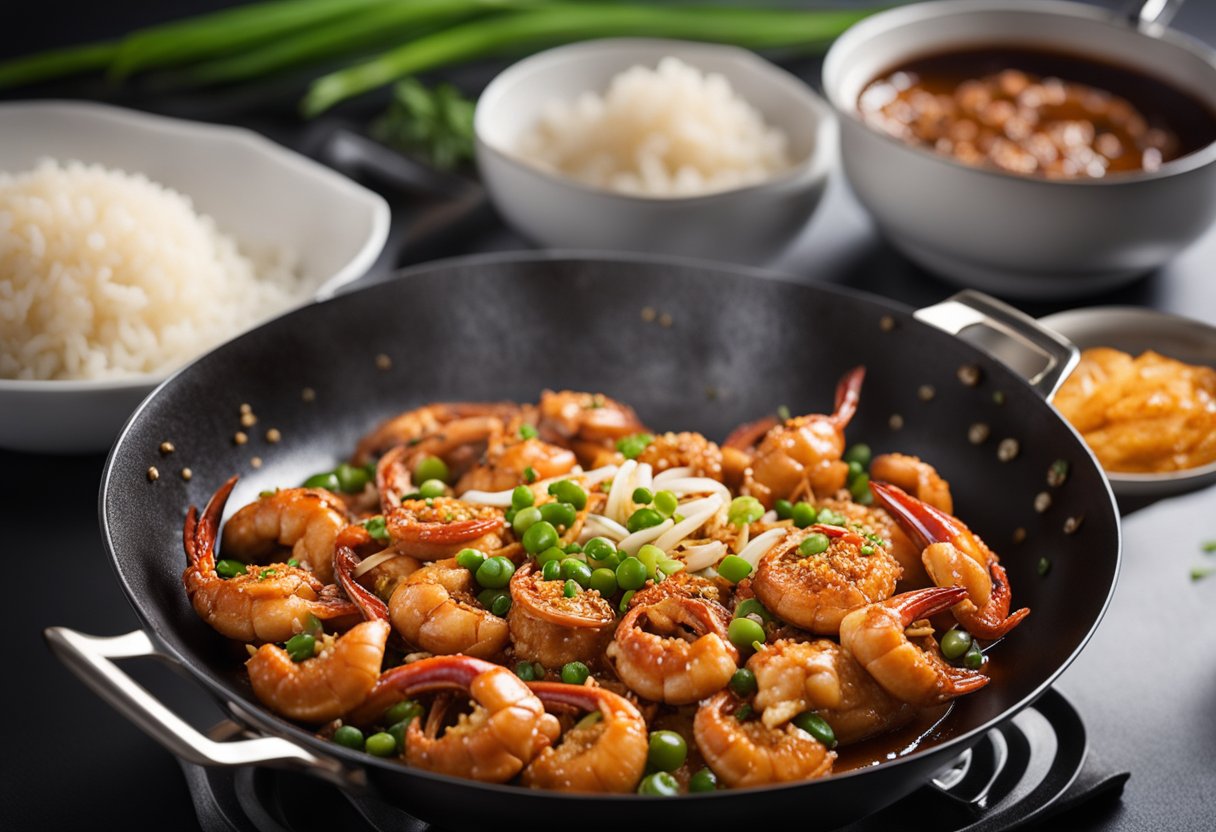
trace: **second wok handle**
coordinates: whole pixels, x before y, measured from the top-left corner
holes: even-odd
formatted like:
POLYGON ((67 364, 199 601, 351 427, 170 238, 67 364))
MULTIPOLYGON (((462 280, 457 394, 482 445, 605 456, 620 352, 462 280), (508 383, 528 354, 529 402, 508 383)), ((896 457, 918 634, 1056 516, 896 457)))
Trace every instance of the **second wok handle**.
MULTIPOLYGON (((1028 382, 1046 399, 1050 400, 1066 377, 1073 371, 1079 359, 1079 349, 1063 336, 1045 327, 1023 312, 988 295, 972 290, 964 290, 940 303, 918 310, 913 314, 916 318, 957 336, 973 327, 979 327, 999 337, 1003 347, 1012 345, 1043 360, 1042 369, 1026 374, 1028 382)), ((994 350, 988 349, 999 359, 994 350)))
POLYGON ((91 636, 63 627, 51 627, 44 632, 46 640, 59 659, 101 697, 173 754, 190 763, 209 766, 231 766, 289 764, 308 769, 314 773, 332 780, 343 780, 343 767, 334 760, 323 759, 285 739, 267 736, 219 743, 201 733, 178 716, 115 664, 113 659, 148 657, 167 658, 141 629, 116 637, 91 636))

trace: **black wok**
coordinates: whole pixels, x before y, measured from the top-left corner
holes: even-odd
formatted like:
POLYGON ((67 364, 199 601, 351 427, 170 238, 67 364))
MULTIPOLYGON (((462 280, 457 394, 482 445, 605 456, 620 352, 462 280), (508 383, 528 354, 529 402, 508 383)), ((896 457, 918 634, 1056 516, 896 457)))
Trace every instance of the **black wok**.
MULTIPOLYGON (((136 411, 111 452, 100 495, 100 523, 119 578, 147 633, 99 641, 64 630, 48 631, 53 647, 94 687, 178 754, 197 762, 300 764, 349 788, 368 788, 445 829, 484 827, 505 818, 564 818, 584 828, 621 828, 636 816, 654 825, 709 824, 797 813, 808 826, 826 829, 877 810, 923 784, 965 748, 1043 693, 1088 640, 1106 608, 1118 571, 1120 539, 1116 505, 1099 468, 1077 435, 1023 377, 964 341, 915 319, 908 310, 874 297, 785 282, 757 272, 686 262, 534 255, 455 260, 409 270, 398 279, 295 312, 214 351, 167 381, 136 411), (243 474, 230 506, 244 505, 263 489, 294 484, 349 454, 358 436, 390 413, 433 400, 535 399, 542 387, 596 390, 629 402, 654 429, 692 429, 720 439, 734 426, 787 405, 794 413, 827 411, 838 376, 857 363, 868 367, 860 410, 848 430, 848 440, 924 456, 953 484, 958 514, 1002 555, 1018 606, 1030 606, 1032 615, 991 652, 992 685, 959 701, 946 721, 912 753, 882 765, 803 784, 669 799, 563 795, 450 779, 376 759, 327 743, 262 708, 250 694, 238 652, 195 616, 182 589, 181 525, 186 505, 200 504, 234 471, 243 474), (105 657, 155 652, 182 665, 265 740, 210 745, 130 683, 105 657), (233 443, 242 402, 249 402, 260 419, 247 445, 233 443), (1048 485, 1048 471, 1057 459, 1069 464, 1065 484, 1048 485), (166 439, 178 449, 169 459, 157 451, 166 439), (283 436, 276 445, 263 438, 272 426, 283 436), (1046 577, 1037 572, 1042 557, 1052 564, 1046 577), (148 466, 160 466, 161 477, 150 483, 148 466), (194 471, 188 482, 176 475, 183 465, 194 471)), ((1024 323, 1009 319, 997 329, 1019 329, 1024 323)))

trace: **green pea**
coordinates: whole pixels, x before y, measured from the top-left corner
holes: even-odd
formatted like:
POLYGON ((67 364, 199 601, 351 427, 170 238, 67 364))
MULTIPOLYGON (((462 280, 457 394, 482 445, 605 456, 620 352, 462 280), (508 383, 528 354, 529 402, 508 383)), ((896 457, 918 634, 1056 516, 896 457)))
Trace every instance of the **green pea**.
POLYGON ((649 508, 640 508, 631 514, 626 523, 626 527, 630 533, 653 527, 663 523, 665 518, 656 510, 649 508))
POLYGON ((963 630, 955 628, 948 631, 942 636, 940 644, 942 655, 948 659, 955 660, 964 656, 972 646, 973 639, 971 635, 963 630))
POLYGON ((754 672, 746 668, 740 668, 735 671, 728 684, 731 690, 741 697, 746 697, 755 693, 758 689, 758 684, 754 672))
POLYGON ((542 567, 542 578, 547 581, 561 580, 561 565, 558 559, 552 559, 545 562, 542 567))
POLYGON ((415 700, 407 699, 395 704, 385 711, 383 718, 383 723, 392 725, 401 722, 410 722, 413 718, 421 716, 424 712, 423 706, 415 700))
POLYGON ((566 545, 563 550, 567 554, 583 553, 583 547, 577 542, 573 542, 566 545))
POLYGON ((412 478, 414 482, 424 482, 428 480, 435 479, 447 482, 450 477, 450 472, 446 463, 438 457, 432 456, 421 459, 412 471, 412 478))
POLYGON ((507 586, 515 570, 514 563, 504 556, 495 556, 484 561, 477 569, 475 575, 478 584, 488 589, 501 589, 507 586))
POLYGON ((616 446, 617 450, 627 459, 635 459, 653 442, 654 438, 652 435, 644 433, 623 437, 617 441, 616 446))
POLYGON ((618 589, 617 581, 615 572, 611 569, 607 568, 599 568, 592 571, 590 578, 589 587, 594 590, 598 591, 603 598, 609 598, 615 595, 618 589))
POLYGON ((758 617, 764 622, 769 622, 773 620, 772 614, 755 598, 741 600, 736 606, 734 612, 734 617, 740 618, 745 617, 758 617))
POLYGON ((518 511, 533 505, 535 499, 531 489, 524 485, 519 485, 513 489, 511 497, 511 506, 518 511))
POLYGON ((983 654, 977 642, 973 640, 971 646, 967 651, 963 658, 963 665, 969 669, 976 670, 982 667, 984 660, 983 654))
POLYGON ((800 528, 805 528, 815 523, 817 519, 817 513, 814 507, 808 503, 800 501, 793 506, 791 512, 791 518, 795 527, 800 528))
POLYGON ((586 542, 583 547, 583 553, 587 558, 589 562, 600 564, 604 563, 615 555, 616 549, 612 542, 603 537, 594 537, 586 542))
POLYGON ((400 721, 393 724, 388 728, 387 732, 395 741, 395 750, 398 755, 404 752, 406 732, 408 728, 408 722, 400 721))
POLYGON ((669 517, 675 514, 678 508, 678 498, 673 491, 666 490, 661 490, 654 495, 653 505, 656 510, 665 517, 669 517))
POLYGON ((589 668, 583 663, 578 661, 574 661, 564 665, 561 670, 560 675, 563 683, 575 685, 581 685, 585 683, 590 674, 589 668))
POLYGON ((846 450, 842 458, 847 463, 857 463, 864 468, 868 468, 872 459, 872 451, 869 445, 862 443, 857 443, 846 450))
POLYGON ((397 741, 392 735, 386 732, 381 732, 369 736, 366 740, 365 747, 366 751, 374 756, 381 757, 389 757, 394 756, 397 752, 397 741))
POLYGON ((342 462, 335 470, 334 474, 338 482, 338 488, 345 493, 357 493, 363 491, 372 478, 364 467, 355 467, 342 462))
POLYGON ((508 594, 506 590, 500 589, 491 589, 487 588, 478 593, 477 598, 482 607, 489 610, 500 596, 508 594))
POLYGON ((496 597, 490 606, 490 610, 493 615, 500 617, 505 617, 508 613, 512 604, 512 599, 509 593, 504 593, 496 597))
POLYGON ((548 491, 552 495, 556 497, 558 501, 571 504, 575 509, 580 511, 586 507, 588 497, 586 491, 573 480, 561 480, 550 485, 548 491))
POLYGON ((637 557, 625 557, 615 569, 616 579, 619 587, 626 590, 635 590, 641 588, 645 583, 648 576, 646 567, 637 557))
POLYGON ((717 776, 707 767, 703 767, 693 774, 689 781, 689 793, 699 793, 717 791, 717 776))
POLYGON ((793 509, 793 505, 790 500, 781 499, 776 501, 774 506, 778 519, 784 520, 792 518, 793 509))
POLYGON ((637 790, 638 795, 655 796, 674 796, 679 794, 679 786, 677 781, 670 773, 660 771, 645 777, 641 782, 637 790))
POLYGON ((654 497, 653 493, 649 489, 642 487, 637 487, 632 493, 631 498, 633 503, 641 505, 648 505, 653 501, 654 497))
POLYGON ((525 440, 536 438, 539 435, 536 427, 528 423, 520 424, 519 431, 520 437, 525 440))
POLYGON ((665 576, 669 576, 677 572, 682 571, 685 567, 684 563, 678 560, 667 558, 659 560, 656 567, 658 572, 665 576))
POLYGON ((624 614, 628 610, 630 602, 636 593, 636 590, 629 590, 623 594, 618 608, 621 614, 624 614))
POLYGON ((646 544, 641 547, 636 556, 639 561, 645 566, 648 577, 655 578, 658 570, 658 564, 667 558, 666 553, 661 549, 651 544, 646 544))
POLYGON ((728 631, 729 640, 740 650, 750 650, 755 642, 763 643, 767 639, 763 626, 749 618, 736 618, 731 621, 728 631))
POLYGON ((666 730, 658 730, 650 733, 647 763, 652 770, 669 772, 677 769, 684 764, 687 756, 687 744, 683 736, 674 731, 666 730))
POLYGON ((339 480, 334 472, 325 472, 313 475, 306 479, 302 485, 306 488, 316 488, 334 491, 340 490, 339 480))
POLYGON ((481 565, 487 560, 486 555, 477 549, 470 548, 466 548, 459 551, 456 558, 458 565, 475 573, 481 565))
POLYGON ((227 579, 235 577, 247 573, 247 565, 238 560, 230 559, 217 561, 215 568, 216 573, 222 578, 227 579))
POLYGON ((869 487, 870 479, 869 475, 863 472, 859 474, 849 482, 848 488, 855 501, 862 502, 871 495, 869 487))
POLYGON ((818 715, 808 711, 797 716, 792 720, 795 726, 808 733, 827 748, 834 748, 837 743, 833 728, 822 718, 818 715))
POLYGON ((536 557, 537 562, 543 565, 554 560, 559 562, 567 557, 566 551, 556 546, 552 546, 539 553, 536 557))
POLYGON ((830 544, 830 540, 826 534, 815 532, 807 536, 804 540, 799 543, 799 554, 804 557, 821 554, 829 549, 830 544))
POLYGON ((758 520, 764 515, 764 507, 755 497, 747 496, 740 496, 731 501, 728 511, 728 520, 731 524, 742 527, 758 520))
POLYGON ((542 519, 540 509, 533 506, 529 506, 517 510, 512 521, 512 527, 516 535, 522 537, 531 526, 542 519))
POLYGON ((826 508, 818 512, 817 522, 828 525, 843 526, 847 523, 847 519, 844 515, 826 508))
POLYGON ((737 583, 751 574, 753 567, 748 561, 734 554, 725 557, 718 565, 717 570, 720 576, 732 583, 737 583))
POLYGON ((343 725, 334 732, 333 739, 339 745, 356 750, 363 750, 364 746, 364 737, 362 732, 359 728, 349 725, 343 725))
POLYGON ((427 499, 431 499, 443 496, 446 490, 445 483, 437 479, 428 479, 419 486, 418 491, 422 498, 427 499))
POLYGON ((577 514, 572 504, 563 502, 555 502, 539 506, 542 519, 550 523, 555 527, 568 527, 574 524, 577 514))
POLYGON ((541 663, 533 661, 532 664, 534 676, 538 680, 543 680, 546 674, 544 666, 541 663))
POLYGON ((588 588, 591 582, 592 570, 586 563, 573 558, 565 558, 561 563, 561 574, 564 579, 576 581, 581 588, 588 588))
POLYGON ((285 649, 294 663, 302 662, 314 656, 316 651, 316 640, 313 635, 306 633, 298 633, 285 643, 285 649))
POLYGON ((864 467, 858 462, 854 461, 852 462, 848 462, 848 472, 847 477, 850 482, 865 472, 864 467))
POLYGON ((579 593, 580 589, 579 584, 573 580, 566 580, 563 589, 563 595, 567 598, 574 598, 579 593))
POLYGON ((558 535, 556 530, 550 522, 543 520, 539 520, 527 528, 522 537, 522 543, 525 550, 529 553, 534 555, 556 545, 558 541, 558 535))
POLYGON ((514 673, 523 681, 527 682, 537 680, 532 663, 525 661, 517 662, 514 673))

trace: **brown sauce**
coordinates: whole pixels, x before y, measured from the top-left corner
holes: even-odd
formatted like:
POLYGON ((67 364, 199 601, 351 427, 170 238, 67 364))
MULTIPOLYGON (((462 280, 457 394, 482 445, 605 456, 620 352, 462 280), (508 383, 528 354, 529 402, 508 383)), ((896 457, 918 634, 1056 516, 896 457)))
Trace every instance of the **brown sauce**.
POLYGON ((946 738, 949 733, 944 723, 953 705, 947 704, 922 710, 910 724, 898 730, 889 732, 867 740, 837 749, 838 756, 833 768, 833 773, 837 774, 852 770, 870 767, 907 755, 918 749, 926 741, 946 738))
POLYGON ((1062 179, 1101 178, 1110 174, 1155 170, 1163 164, 1196 151, 1216 141, 1216 115, 1205 103, 1169 84, 1130 69, 1084 57, 1028 48, 997 46, 939 53, 921 57, 886 71, 867 85, 858 99, 859 114, 868 125, 914 145, 933 149, 969 165, 993 168, 1020 175, 1062 179))

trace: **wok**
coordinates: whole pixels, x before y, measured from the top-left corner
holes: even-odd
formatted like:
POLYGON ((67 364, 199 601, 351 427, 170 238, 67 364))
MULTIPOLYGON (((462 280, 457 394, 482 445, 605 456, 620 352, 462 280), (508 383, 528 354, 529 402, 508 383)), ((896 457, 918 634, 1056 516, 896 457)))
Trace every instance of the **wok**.
POLYGON ((86 682, 175 753, 196 763, 297 765, 350 789, 367 789, 444 828, 482 828, 505 817, 577 817, 580 827, 620 829, 642 810, 650 824, 720 824, 796 811, 814 828, 830 829, 889 804, 922 785, 992 727, 1037 699, 1078 653, 1096 628, 1113 590, 1121 554, 1118 518, 1111 491, 1091 453, 1046 399, 1077 357, 1074 348, 1009 308, 971 292, 917 314, 876 297, 792 283, 761 272, 685 261, 528 254, 447 261, 405 271, 397 279, 292 313, 219 348, 167 380, 136 410, 111 452, 100 491, 100 524, 117 576, 145 629, 109 640, 57 628, 47 632, 51 645, 86 682), (1017 605, 1031 607, 1031 617, 990 652, 992 685, 962 700, 916 751, 884 764, 801 784, 655 800, 635 796, 565 795, 451 779, 367 756, 324 741, 259 706, 243 676, 243 655, 199 619, 183 593, 181 531, 185 506, 202 503, 234 471, 243 475, 229 508, 244 505, 264 489, 293 484, 349 455, 358 436, 392 413, 433 400, 534 400, 543 387, 593 390, 627 401, 655 429, 692 429, 719 440, 733 427, 787 405, 793 413, 830 411, 836 379, 857 363, 868 367, 860 407, 847 439, 923 456, 953 484, 958 514, 1003 556, 1017 605), (155 654, 179 664, 261 738, 218 744, 198 734, 123 674, 111 658, 155 654), (946 332, 975 324, 990 348, 1037 356, 1044 367, 1032 384, 978 347, 946 332), (241 404, 249 402, 260 419, 247 445, 234 444, 241 404), (1058 459, 1068 463, 1067 481, 1049 486, 1048 471, 1058 459), (157 452, 164 439, 178 448, 170 459, 157 452), (261 438, 270 426, 282 432, 276 445, 261 438), (189 482, 175 475, 181 465, 193 469, 189 482), (1048 575, 1037 574, 1041 557, 1052 564, 1048 575), (163 473, 150 483, 147 469, 155 464, 163 473))

